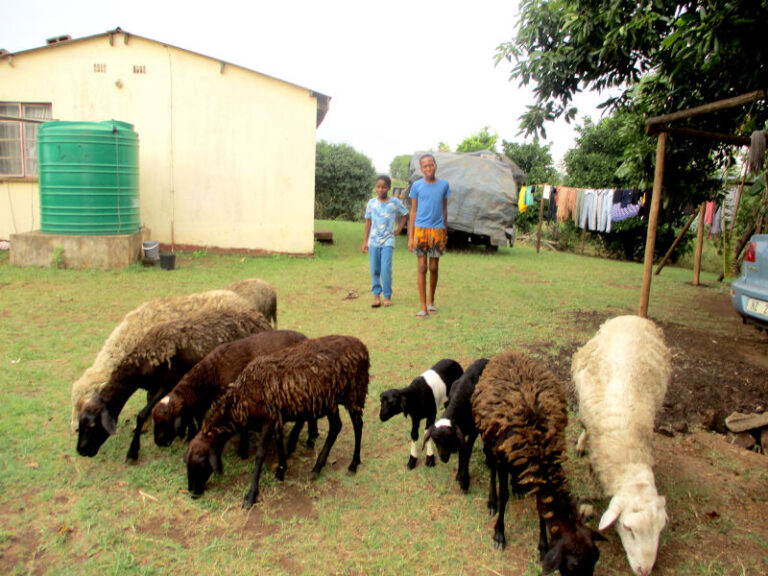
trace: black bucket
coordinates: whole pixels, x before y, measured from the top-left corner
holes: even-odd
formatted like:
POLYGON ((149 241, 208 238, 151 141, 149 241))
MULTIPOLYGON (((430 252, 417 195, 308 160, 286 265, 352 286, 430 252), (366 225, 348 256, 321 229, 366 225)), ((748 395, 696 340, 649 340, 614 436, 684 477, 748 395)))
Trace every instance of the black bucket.
POLYGON ((161 252, 159 255, 160 265, 163 270, 175 270, 175 253, 165 253, 161 252))

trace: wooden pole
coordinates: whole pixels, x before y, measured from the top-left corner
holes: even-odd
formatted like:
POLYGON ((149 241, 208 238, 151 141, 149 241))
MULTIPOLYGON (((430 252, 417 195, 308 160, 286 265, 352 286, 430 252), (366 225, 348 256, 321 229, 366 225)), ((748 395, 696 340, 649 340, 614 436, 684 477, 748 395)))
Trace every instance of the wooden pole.
POLYGON ((698 211, 690 216, 684 227, 675 240, 657 267, 655 271, 654 275, 658 275, 669 259, 674 250, 678 246, 682 239, 685 235, 698 214, 698 211))
POLYGON ((699 222, 696 246, 694 260, 693 285, 698 287, 700 283, 700 273, 704 231, 704 220, 706 203, 702 203, 699 210, 699 222))
POLYGON ((580 252, 583 257, 585 245, 586 230, 586 227, 587 223, 585 222, 584 229, 583 227, 582 231, 581 243, 580 252))
POLYGON ((539 218, 538 224, 537 237, 536 250, 538 255, 540 250, 541 236, 543 219, 544 201, 543 193, 540 201, 539 218))
POLYGON ((641 297, 638 315, 643 318, 647 317, 655 244, 656 234, 658 223, 658 216, 661 200, 666 144, 668 137, 667 132, 663 132, 658 135, 653 191, 649 217, 645 252, 643 282, 641 292, 641 297))
POLYGON ((698 115, 705 114, 749 103, 766 97, 766 91, 758 90, 750 93, 706 104, 701 106, 668 114, 648 119, 645 125, 664 124, 678 120, 690 118, 698 115))

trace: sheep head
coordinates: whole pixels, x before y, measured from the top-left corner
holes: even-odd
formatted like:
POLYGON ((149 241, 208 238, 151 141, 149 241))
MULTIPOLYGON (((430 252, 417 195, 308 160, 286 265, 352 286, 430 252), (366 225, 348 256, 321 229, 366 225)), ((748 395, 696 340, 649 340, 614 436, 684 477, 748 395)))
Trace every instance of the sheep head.
POLYGON ((109 412, 103 400, 98 396, 92 396, 83 405, 78 416, 78 432, 77 451, 81 456, 92 457, 97 454, 101 446, 116 430, 116 420, 109 412))
POLYGON ((388 420, 397 414, 402 413, 407 417, 406 397, 397 389, 391 389, 383 392, 380 396, 381 405, 380 410, 380 418, 383 422, 388 420))
POLYGON ((628 561, 633 572, 639 576, 649 576, 655 562, 661 533, 667 522, 667 516, 665 508, 665 497, 658 495, 651 475, 651 482, 644 480, 635 482, 627 486, 618 494, 613 497, 599 524, 600 531, 614 524, 626 552, 628 561))
POLYGON ((155 442, 158 446, 165 447, 170 445, 176 437, 182 435, 185 427, 182 415, 176 402, 173 402, 170 395, 166 395, 155 405, 152 411, 152 416, 154 423, 154 438, 155 442))
POLYGON ((193 498, 198 498, 204 493, 207 482, 213 472, 220 474, 222 471, 222 462, 219 452, 206 440, 199 433, 190 443, 184 457, 188 473, 188 489, 193 498))
POLYGON ((550 574, 556 570, 560 571, 561 576, 593 576, 594 568, 599 558, 599 550, 595 544, 595 540, 605 540, 602 535, 579 522, 574 524, 564 523, 554 523, 550 530, 550 549, 542 555, 541 560, 542 569, 544 574, 550 574))
POLYGON ((440 460, 444 463, 448 463, 452 454, 457 452, 459 448, 463 446, 465 442, 464 437, 460 429, 449 419, 442 418, 426 431, 422 448, 422 451, 428 440, 432 440, 437 448, 438 453, 440 460))

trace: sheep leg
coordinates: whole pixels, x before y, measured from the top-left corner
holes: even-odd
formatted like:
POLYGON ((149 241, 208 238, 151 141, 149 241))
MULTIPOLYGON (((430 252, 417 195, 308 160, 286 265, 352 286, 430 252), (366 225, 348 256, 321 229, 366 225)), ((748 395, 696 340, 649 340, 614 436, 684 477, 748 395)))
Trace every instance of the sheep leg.
POLYGON ((505 463, 499 462, 497 468, 499 487, 499 506, 498 515, 494 530, 494 548, 503 550, 505 546, 504 520, 505 510, 509 496, 509 486, 508 473, 505 463))
POLYGON ((419 436, 419 426, 420 420, 413 416, 412 417, 411 440, 409 459, 407 465, 407 467, 410 471, 416 467, 418 458, 418 451, 417 443, 419 436))
POLYGON ((266 423, 262 425, 260 442, 257 448, 254 473, 251 486, 243 501, 243 508, 248 509, 252 507, 258 497, 260 476, 266 452, 266 447, 272 433, 273 427, 272 423, 266 423))
POLYGON ((361 445, 363 422, 362 414, 357 411, 349 411, 349 414, 352 421, 355 441, 353 458, 348 468, 349 472, 356 473, 358 467, 361 462, 361 445))
POLYGON ((134 464, 138 459, 140 448, 140 438, 144 425, 150 416, 153 408, 162 397, 166 395, 169 390, 165 387, 161 386, 151 397, 148 391, 148 400, 146 405, 138 414, 136 420, 136 425, 126 458, 127 463, 134 464))
MULTIPOLYGON (((426 442, 426 450, 425 465, 428 467, 435 467, 434 443, 431 439, 426 442)), ((428 416, 426 419, 426 425, 425 430, 429 428, 434 425, 435 417, 433 416, 428 416)))
POLYGON ((488 447, 484 445, 484 451, 486 459, 486 464, 490 470, 489 495, 487 504, 487 508, 490 516, 495 515, 498 510, 498 498, 496 488, 496 463, 492 453, 488 447))
POLYGON ((478 434, 472 434, 467 439, 465 445, 459 447, 458 452, 458 470, 456 478, 459 482, 461 490, 466 493, 470 487, 469 465, 474 443, 478 434))
POLYGON ((307 421, 308 431, 308 435, 306 445, 309 448, 313 448, 317 439, 319 435, 317 423, 317 419, 313 417, 309 417, 307 421))
POLYGON ((289 435, 288 440, 286 447, 286 454, 290 455, 294 452, 297 445, 299 436, 304 424, 305 420, 303 419, 298 419, 295 423, 289 435))
POLYGON ((247 459, 249 455, 249 431, 247 427, 243 427, 240 432, 240 438, 239 438, 237 454, 242 459, 247 459))
POLYGON ((319 475, 326 462, 331 449, 342 427, 342 425, 338 410, 336 410, 328 415, 329 426, 328 435, 321 451, 315 465, 312 470, 311 475, 312 480, 316 479, 319 475))
POLYGON ((544 518, 540 516, 539 521, 540 527, 540 531, 538 547, 539 552, 540 556, 540 562, 543 562, 545 556, 549 550, 549 544, 547 534, 547 527, 544 518))
MULTIPOLYGON (((287 467, 286 457, 286 453, 284 449, 283 428, 281 423, 276 423, 274 429, 275 439, 278 456, 278 466, 275 472, 275 478, 279 481, 283 481, 287 467)), ((303 421, 298 421, 294 427, 298 426, 299 428, 303 425, 303 421)))

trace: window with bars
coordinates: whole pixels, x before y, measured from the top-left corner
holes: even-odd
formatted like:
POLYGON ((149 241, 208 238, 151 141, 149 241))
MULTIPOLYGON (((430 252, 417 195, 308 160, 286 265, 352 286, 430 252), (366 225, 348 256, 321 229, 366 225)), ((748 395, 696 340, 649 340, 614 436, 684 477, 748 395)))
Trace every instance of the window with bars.
MULTIPOLYGON (((37 131, 40 123, 0 119, 0 177, 35 177, 39 174, 37 148, 37 131)), ((50 103, 0 102, 0 118, 9 116, 31 120, 47 120, 52 118, 52 107, 50 103)))

